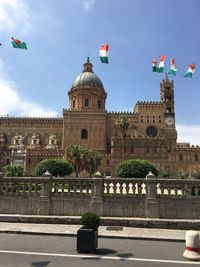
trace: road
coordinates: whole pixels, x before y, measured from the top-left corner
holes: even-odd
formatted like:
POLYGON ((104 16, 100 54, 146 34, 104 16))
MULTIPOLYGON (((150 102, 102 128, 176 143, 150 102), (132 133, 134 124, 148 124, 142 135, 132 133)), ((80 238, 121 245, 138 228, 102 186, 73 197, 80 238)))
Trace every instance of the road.
POLYGON ((7 234, 0 234, 0 267, 26 267, 30 266, 43 267, 94 267, 105 267, 103 266, 112 267, 147 267, 160 267, 158 266, 166 267, 195 266, 200 265, 200 262, 193 262, 185 260, 182 255, 184 250, 185 244, 180 242, 174 242, 142 240, 121 239, 105 238, 99 238, 99 244, 97 252, 94 254, 78 254, 76 251, 76 237, 35 235, 7 234))

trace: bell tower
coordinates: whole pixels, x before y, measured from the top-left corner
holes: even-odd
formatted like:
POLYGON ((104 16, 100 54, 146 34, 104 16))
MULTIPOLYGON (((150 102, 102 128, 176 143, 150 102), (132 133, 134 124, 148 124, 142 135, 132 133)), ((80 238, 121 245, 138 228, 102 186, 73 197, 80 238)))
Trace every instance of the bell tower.
POLYGON ((167 135, 166 138, 167 143, 168 141, 168 145, 174 145, 176 144, 177 136, 177 132, 175 126, 175 119, 174 100, 174 86, 173 81, 169 81, 167 73, 165 77, 160 84, 160 95, 163 112, 164 122, 164 128, 167 135))
POLYGON ((164 113, 168 116, 170 116, 174 118, 175 114, 174 109, 174 85, 172 80, 171 83, 168 79, 168 76, 166 72, 166 77, 162 81, 160 84, 160 94, 161 102, 163 106, 164 113))

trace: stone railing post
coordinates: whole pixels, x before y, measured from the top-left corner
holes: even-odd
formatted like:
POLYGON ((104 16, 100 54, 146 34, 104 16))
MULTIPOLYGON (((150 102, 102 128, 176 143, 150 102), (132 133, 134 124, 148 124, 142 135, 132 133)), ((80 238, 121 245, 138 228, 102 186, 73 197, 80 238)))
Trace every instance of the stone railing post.
POLYGON ((103 214, 103 177, 100 172, 97 172, 94 176, 92 190, 92 195, 90 209, 91 211, 96 213, 100 216, 104 215, 103 214))
POLYGON ((146 177, 146 217, 151 218, 159 218, 160 214, 159 207, 159 202, 157 196, 157 186, 156 188, 157 181, 155 175, 150 172, 149 173, 146 177))
POLYGON ((51 199, 51 194, 52 178, 52 174, 47 171, 42 175, 41 180, 41 193, 40 195, 38 208, 37 213, 39 215, 50 215, 51 213, 52 208, 51 199))

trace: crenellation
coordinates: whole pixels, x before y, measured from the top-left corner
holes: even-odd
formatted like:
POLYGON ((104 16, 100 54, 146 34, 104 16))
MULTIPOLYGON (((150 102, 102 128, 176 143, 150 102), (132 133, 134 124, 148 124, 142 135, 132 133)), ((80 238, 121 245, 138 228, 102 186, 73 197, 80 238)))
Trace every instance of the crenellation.
POLYGON ((17 123, 48 123, 62 124, 63 120, 63 118, 57 118, 35 117, 36 118, 32 117, 0 117, 0 123, 5 123, 9 124, 14 122, 17 123))
POLYGON ((136 114, 134 112, 126 111, 110 111, 106 113, 109 115, 131 115, 136 114))

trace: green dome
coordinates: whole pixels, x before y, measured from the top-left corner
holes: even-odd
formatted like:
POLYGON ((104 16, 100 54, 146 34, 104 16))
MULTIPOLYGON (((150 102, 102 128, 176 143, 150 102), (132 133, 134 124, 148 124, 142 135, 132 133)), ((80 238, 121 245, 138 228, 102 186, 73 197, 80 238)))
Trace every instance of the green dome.
POLYGON ((99 87, 103 89, 103 85, 101 81, 97 75, 91 72, 84 72, 80 74, 79 74, 74 81, 72 85, 72 88, 82 86, 92 86, 99 87))
POLYGON ((83 86, 89 86, 98 87, 104 89, 103 85, 101 81, 97 75, 93 73, 92 67, 94 66, 90 63, 89 58, 88 58, 86 63, 84 64, 84 68, 83 72, 78 75, 72 84, 72 89, 76 87, 83 86))

